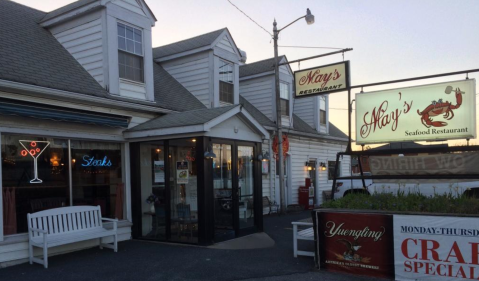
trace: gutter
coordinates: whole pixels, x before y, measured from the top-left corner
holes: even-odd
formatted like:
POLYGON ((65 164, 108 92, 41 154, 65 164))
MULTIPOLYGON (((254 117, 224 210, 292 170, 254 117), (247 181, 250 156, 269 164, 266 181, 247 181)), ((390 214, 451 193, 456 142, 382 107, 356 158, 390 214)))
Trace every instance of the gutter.
MULTIPOLYGON (((325 139, 339 141, 344 142, 348 142, 348 139, 336 137, 334 137, 327 135, 315 134, 303 132, 298 131, 290 129, 286 127, 282 128, 287 131, 288 131, 288 134, 296 135, 301 136, 309 137, 319 139, 325 139)), ((265 126, 265 130, 266 129, 270 131, 276 131, 276 128, 274 127, 265 126)))
POLYGON ((23 94, 38 94, 44 97, 57 98, 70 101, 74 100, 82 103, 89 102, 95 105, 101 105, 109 107, 114 107, 123 109, 127 109, 144 112, 163 113, 169 113, 178 112, 172 110, 141 104, 130 103, 126 101, 121 101, 113 99, 91 96, 79 93, 72 92, 49 88, 21 83, 0 79, 0 89, 7 91, 19 91, 23 94))

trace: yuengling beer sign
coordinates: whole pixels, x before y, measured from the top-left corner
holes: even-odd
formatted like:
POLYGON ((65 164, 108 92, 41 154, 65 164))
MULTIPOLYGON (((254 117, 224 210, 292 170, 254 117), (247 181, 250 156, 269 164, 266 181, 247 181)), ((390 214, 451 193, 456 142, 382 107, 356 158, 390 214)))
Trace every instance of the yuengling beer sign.
POLYGON ((307 97, 316 95, 325 94, 347 90, 350 86, 349 69, 349 61, 342 62, 298 71, 294 72, 295 82, 295 98, 307 97))
POLYGON ((476 106, 475 79, 457 81, 374 92, 356 94, 356 144, 383 143, 405 141, 431 141, 455 139, 472 139, 476 137, 476 106))

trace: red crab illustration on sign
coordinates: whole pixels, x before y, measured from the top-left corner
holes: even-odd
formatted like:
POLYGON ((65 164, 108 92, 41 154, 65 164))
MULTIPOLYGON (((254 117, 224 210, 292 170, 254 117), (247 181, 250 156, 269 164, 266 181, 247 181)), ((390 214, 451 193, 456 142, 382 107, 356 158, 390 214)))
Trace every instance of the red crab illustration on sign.
MULTIPOLYGON (((457 87, 455 91, 456 101, 456 105, 454 105, 450 102, 446 101, 444 103, 442 99, 433 102, 429 105, 421 112, 417 110, 418 113, 421 117, 421 121, 424 126, 428 128, 432 126, 435 127, 442 127, 447 125, 449 123, 442 121, 432 121, 434 120, 430 117, 434 117, 443 114, 444 119, 451 120, 454 116, 453 110, 458 109, 462 104, 462 94, 465 94, 457 87)), ((453 86, 447 86, 445 92, 446 94, 450 94, 453 90, 453 86)))

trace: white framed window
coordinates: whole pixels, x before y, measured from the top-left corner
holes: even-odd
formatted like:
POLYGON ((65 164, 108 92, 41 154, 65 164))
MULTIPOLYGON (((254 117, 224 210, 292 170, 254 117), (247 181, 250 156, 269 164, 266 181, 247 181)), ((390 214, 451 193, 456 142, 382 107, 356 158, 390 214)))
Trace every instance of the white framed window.
POLYGON ((219 74, 219 99, 221 102, 234 104, 234 80, 233 71, 234 65, 231 63, 221 60, 220 59, 219 74))
POLYGON ((119 76, 120 78, 142 83, 144 82, 143 49, 143 37, 142 30, 117 22, 118 36, 118 50, 119 72, 119 76))
POLYGON ((289 116, 290 114, 289 98, 290 94, 289 91, 289 84, 282 82, 280 82, 280 95, 281 115, 284 116, 289 116))
POLYGON ((327 120, 326 115, 326 97, 324 96, 319 96, 319 115, 320 125, 326 125, 327 120))

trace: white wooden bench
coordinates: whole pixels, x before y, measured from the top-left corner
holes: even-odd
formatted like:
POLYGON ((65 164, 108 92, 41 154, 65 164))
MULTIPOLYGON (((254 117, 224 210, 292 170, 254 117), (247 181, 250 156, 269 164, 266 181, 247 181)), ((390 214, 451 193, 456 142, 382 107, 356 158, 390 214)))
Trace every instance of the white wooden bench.
POLYGON ((104 247, 113 249, 117 253, 117 219, 102 218, 100 206, 74 206, 72 207, 65 207, 46 210, 27 215, 28 221, 29 245, 29 261, 31 265, 34 262, 42 264, 48 269, 48 248, 93 239, 99 239, 100 250, 104 247), (33 257, 33 246, 43 248, 43 259, 33 257), (110 236, 113 236, 114 240, 113 244, 107 244, 101 243, 101 238, 110 236), (113 222, 113 229, 108 230, 103 227, 102 221, 109 221, 113 222))
POLYGON ((299 251, 298 248, 298 240, 305 240, 314 241, 314 236, 313 223, 309 222, 292 222, 293 228, 293 239, 294 253, 294 257, 297 257, 298 255, 314 257, 315 253, 313 252, 303 251, 299 251), (298 226, 308 227, 310 228, 303 229, 298 231, 298 226))

